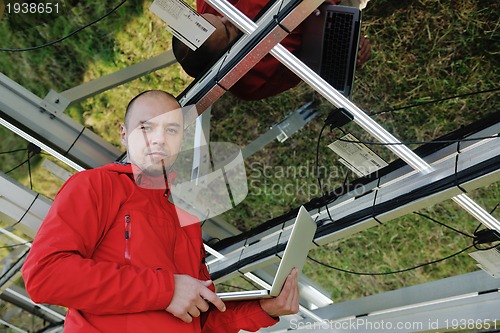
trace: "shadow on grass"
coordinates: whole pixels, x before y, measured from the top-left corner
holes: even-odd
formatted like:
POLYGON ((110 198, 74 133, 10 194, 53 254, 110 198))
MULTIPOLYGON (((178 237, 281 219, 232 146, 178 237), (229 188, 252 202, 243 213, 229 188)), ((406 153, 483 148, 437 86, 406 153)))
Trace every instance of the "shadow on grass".
POLYGON ((402 0, 398 1, 386 0, 373 0, 373 2, 376 2, 376 6, 370 2, 364 12, 364 14, 375 17, 387 17, 392 15, 395 11, 400 10, 419 3, 419 0, 402 0))

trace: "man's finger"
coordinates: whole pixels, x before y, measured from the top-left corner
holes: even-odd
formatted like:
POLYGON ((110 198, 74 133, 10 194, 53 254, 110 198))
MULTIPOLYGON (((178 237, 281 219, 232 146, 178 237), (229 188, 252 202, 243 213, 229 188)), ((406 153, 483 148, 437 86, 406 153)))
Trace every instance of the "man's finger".
POLYGON ((287 279, 287 282, 289 285, 287 289, 288 293, 287 302, 287 307, 290 313, 294 313, 298 311, 299 290, 298 289, 298 269, 294 268, 287 279))
POLYGON ((211 280, 207 280, 203 281, 204 280, 200 281, 205 287, 210 287, 212 285, 212 281, 211 280))
POLYGON ((209 302, 206 302, 203 298, 202 301, 197 304, 197 308, 202 312, 204 312, 208 311, 210 307, 208 303, 209 302))
POLYGON ((188 312, 188 314, 192 317, 199 317, 201 313, 200 310, 197 306, 193 306, 188 312))
POLYGON ((176 315, 176 317, 182 320, 182 321, 186 323, 191 323, 192 321, 192 317, 188 314, 190 313, 186 313, 181 315, 176 315))
POLYGON ((204 300, 213 304, 219 311, 223 312, 227 309, 224 303, 215 293, 208 289, 206 289, 200 294, 203 298, 204 300))

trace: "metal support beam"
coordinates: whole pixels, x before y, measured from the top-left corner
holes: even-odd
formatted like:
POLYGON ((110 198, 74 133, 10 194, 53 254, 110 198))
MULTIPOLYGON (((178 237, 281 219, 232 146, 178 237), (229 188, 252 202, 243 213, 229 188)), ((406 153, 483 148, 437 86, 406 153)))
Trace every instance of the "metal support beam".
POLYGON ((274 140, 277 140, 281 143, 301 129, 319 113, 315 108, 312 101, 305 104, 298 109, 292 112, 278 123, 274 125, 265 133, 260 136, 242 149, 243 158, 246 159, 260 150, 265 146, 274 140))
MULTIPOLYGON (((378 224, 375 218, 381 222, 385 222, 408 213, 451 198, 463 192, 457 185, 464 189, 469 190, 500 180, 500 151, 499 138, 483 140, 479 143, 474 144, 474 149, 468 149, 459 152, 458 161, 454 158, 440 156, 436 153, 428 157, 438 159, 433 165, 432 172, 425 174, 417 172, 394 179, 391 174, 366 186, 362 191, 356 190, 348 193, 338 199, 329 206, 330 214, 336 222, 323 225, 319 227, 315 237, 316 244, 320 245, 343 238, 378 224), (428 185, 454 177, 458 173, 473 172, 478 166, 486 163, 492 171, 481 170, 482 175, 456 185, 454 181, 447 184, 444 189, 433 193, 424 191, 428 185), (388 206, 386 210, 376 214, 359 215, 360 212, 367 211, 374 212, 381 207, 388 206), (410 202, 404 203, 410 193, 420 193, 419 197, 410 202), (386 204, 394 201, 394 205, 386 204)), ((225 258, 210 265, 210 271, 215 280, 223 280, 237 275, 241 272, 247 272, 277 260, 275 255, 278 249, 283 250, 290 231, 293 220, 285 222, 285 228, 281 231, 282 225, 269 229, 255 236, 220 250, 225 258), (259 254, 258 260, 254 257, 259 254)), ((323 211, 319 218, 327 215, 323 211)), ((315 219, 319 214, 313 214, 315 219)))
POLYGON ((18 333, 29 333, 29 332, 24 330, 1 319, 0 320, 0 324, 8 328, 12 331, 18 333))
POLYGON ((169 66, 177 62, 172 50, 168 51, 144 61, 127 67, 123 69, 61 92, 59 94, 53 91, 50 92, 44 100, 63 111, 71 104, 84 100, 100 93, 118 86, 158 70, 169 66))
POLYGON ((2 274, 0 278, 0 292, 2 292, 10 286, 10 283, 15 280, 15 277, 19 277, 21 274, 21 269, 27 256, 29 251, 29 247, 24 249, 20 249, 17 251, 13 252, 7 257, 2 260, 3 261, 2 274), (13 257, 13 261, 12 263, 9 257, 13 257))
MULTIPOLYGON (((375 138, 381 142, 386 143, 392 143, 387 147, 415 170, 424 173, 430 172, 431 166, 407 147, 408 146, 397 144, 401 142, 367 115, 358 107, 335 89, 327 82, 299 59, 280 44, 278 44, 269 52, 315 90, 331 103, 339 108, 343 108, 350 112, 353 117, 353 121, 375 138)), ((239 28, 246 33, 253 35, 255 31, 259 29, 258 25, 250 20, 226 0, 207 0, 208 3, 239 28)), ((463 194, 453 200, 490 229, 495 229, 500 232, 500 222, 495 219, 489 214, 478 206, 465 194, 463 194)), ((312 1, 308 4, 312 5, 312 1)))
POLYGON ((63 113, 56 117, 51 113, 47 112, 42 106, 44 101, 0 72, 0 74, 0 111, 0 123, 24 138, 57 157, 77 170, 96 167, 114 161, 121 153, 118 149, 83 126, 78 124, 63 113))
POLYGON ((6 289, 3 293, 0 294, 0 299, 15 305, 24 310, 30 313, 39 317, 45 321, 47 321, 52 324, 60 323, 60 322, 64 321, 66 311, 62 308, 54 306, 48 305, 37 304, 32 301, 27 294, 25 290, 16 286, 12 286, 6 289))
MULTIPOLYGON (((285 30, 292 31, 324 1, 318 0, 299 1, 295 0, 283 0, 273 4, 259 20, 259 25, 249 34, 243 36, 214 64, 212 68, 181 96, 179 100, 182 106, 195 104, 199 115, 219 98, 249 70, 257 63, 279 42, 288 34, 285 30)), ((208 3, 213 6, 213 0, 208 3)))
POLYGON ((480 331, 484 332, 500 328, 500 318, 498 318, 498 309, 500 305, 500 279, 496 279, 481 270, 475 272, 409 287, 334 304, 312 311, 317 315, 325 319, 324 325, 306 320, 284 320, 273 327, 262 329, 262 333, 283 332, 289 329, 303 333, 320 331, 325 333, 350 332, 432 332, 451 331, 453 325, 456 331, 460 325, 469 330, 460 331, 480 331))
POLYGON ((49 210, 52 203, 50 200, 27 188, 13 179, 4 174, 0 173, 0 215, 6 222, 10 222, 10 225, 15 225, 15 227, 31 238, 34 238, 38 229, 49 210))

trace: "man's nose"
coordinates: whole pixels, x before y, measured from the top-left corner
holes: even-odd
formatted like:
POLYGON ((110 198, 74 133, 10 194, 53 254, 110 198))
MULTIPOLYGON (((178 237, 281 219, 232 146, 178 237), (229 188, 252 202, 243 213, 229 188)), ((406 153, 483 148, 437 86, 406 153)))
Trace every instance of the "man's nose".
POLYGON ((166 134, 164 130, 160 129, 156 129, 147 135, 150 143, 153 144, 159 144, 161 145, 165 143, 166 138, 166 134))

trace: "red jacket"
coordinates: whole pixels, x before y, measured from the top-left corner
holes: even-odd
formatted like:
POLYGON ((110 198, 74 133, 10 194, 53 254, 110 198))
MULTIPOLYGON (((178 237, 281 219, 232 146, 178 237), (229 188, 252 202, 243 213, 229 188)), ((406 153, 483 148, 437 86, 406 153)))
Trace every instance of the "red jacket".
POLYGON ((178 218, 175 208, 164 195, 164 190, 147 189, 136 185, 132 177, 130 165, 111 164, 106 166, 76 174, 62 187, 48 214, 36 236, 22 271, 27 291, 34 302, 62 305, 69 308, 65 323, 65 333, 82 332, 130 333, 237 332, 241 329, 252 331, 275 324, 276 320, 270 317, 262 310, 257 302, 226 302, 227 309, 223 314, 216 309, 204 313, 203 328, 199 317, 188 325, 165 311, 173 295, 174 287, 173 274, 186 274, 204 280, 210 279, 205 263, 200 224, 193 216, 181 211, 178 218))
MULTIPOLYGON (((246 100, 258 100, 276 95, 294 87, 302 80, 275 58, 272 55, 268 54, 248 72, 235 84, 228 90, 239 98, 246 100)), ((228 1, 248 17, 253 20, 271 0, 230 0, 228 1)), ((300 50, 302 43, 302 28, 300 25, 287 36, 281 41, 281 45, 293 54, 297 55, 296 53, 300 50)), ((196 0, 197 10, 200 13, 210 13, 216 15, 220 15, 216 10, 211 7, 203 0, 196 0)), ((332 1, 338 5, 339 0, 332 1)))
MULTIPOLYGON (((258 100, 276 95, 296 86, 302 80, 270 54, 268 54, 235 84, 231 87, 229 91, 239 98, 246 100, 258 100)), ((253 20, 267 4, 270 0, 228 0, 239 10, 253 20)), ((289 51, 293 53, 299 51, 302 43, 302 28, 299 26, 288 36, 281 41, 281 44, 289 51)), ((200 13, 208 13, 220 15, 203 0, 196 0, 197 10, 200 13)))

